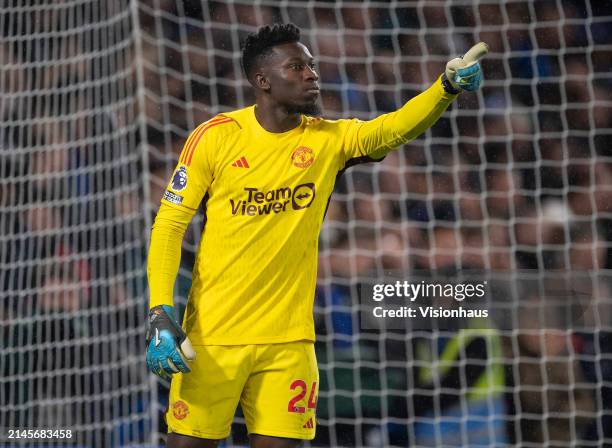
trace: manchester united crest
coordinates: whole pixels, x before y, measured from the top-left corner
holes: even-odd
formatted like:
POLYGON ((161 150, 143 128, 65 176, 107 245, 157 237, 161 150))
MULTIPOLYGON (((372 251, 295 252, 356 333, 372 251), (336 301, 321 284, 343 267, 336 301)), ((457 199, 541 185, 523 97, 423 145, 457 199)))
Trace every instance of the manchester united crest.
POLYGON ((296 149, 292 154, 291 158, 293 165, 299 168, 303 169, 307 168, 313 164, 314 160, 314 151, 307 147, 301 146, 296 149))
POLYGON ((177 420, 181 420, 185 418, 187 416, 188 412, 188 407, 186 403, 182 401, 176 401, 172 406, 173 415, 177 420))

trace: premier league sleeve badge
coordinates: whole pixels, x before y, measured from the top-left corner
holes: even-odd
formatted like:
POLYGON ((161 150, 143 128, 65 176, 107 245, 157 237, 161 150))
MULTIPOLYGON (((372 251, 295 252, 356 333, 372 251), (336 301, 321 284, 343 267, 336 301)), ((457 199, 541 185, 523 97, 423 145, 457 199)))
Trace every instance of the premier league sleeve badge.
POLYGON ((176 191, 180 191, 184 190, 187 185, 188 176, 186 170, 186 166, 180 166, 178 170, 174 174, 172 179, 171 186, 172 190, 176 191))

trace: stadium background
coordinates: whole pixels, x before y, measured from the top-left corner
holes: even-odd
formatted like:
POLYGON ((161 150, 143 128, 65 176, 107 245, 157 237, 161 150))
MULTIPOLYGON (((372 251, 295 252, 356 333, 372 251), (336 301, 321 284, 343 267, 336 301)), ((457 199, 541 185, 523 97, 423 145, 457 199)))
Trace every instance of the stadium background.
MULTIPOLYGON (((325 116, 369 118, 393 110, 434 80, 448 60, 483 39, 492 50, 483 63, 486 83, 478 94, 463 95, 431 131, 376 164, 353 168, 338 182, 321 238, 316 318, 321 379, 317 446, 407 446, 415 438, 415 396, 441 394, 438 387, 420 389, 412 373, 419 365, 412 341, 419 336, 436 344, 448 333, 360 332, 356 310, 358 281, 374 272, 469 268, 499 273, 522 282, 519 270, 529 269, 530 274, 582 272, 588 281, 588 298, 598 309, 582 331, 556 331, 533 322, 529 330, 502 331, 503 356, 484 359, 484 366, 502 365, 505 373, 503 391, 509 440, 524 446, 605 446, 612 443, 611 405, 612 353, 609 282, 612 197, 611 133, 612 125, 612 3, 605 1, 315 1, 85 0, 47 1, 5 0, 0 11, 0 205, 0 442, 7 443, 8 429, 51 427, 73 429, 76 443, 83 446, 155 445, 162 436, 165 387, 145 373, 143 332, 147 300, 145 265, 148 233, 164 187, 190 129, 215 114, 249 104, 254 100, 239 68, 240 39, 263 23, 292 21, 303 29, 304 40, 318 60, 325 116)), ((185 304, 194 252, 203 223, 200 215, 191 226, 186 239, 175 301, 185 304)), ((509 287, 510 307, 518 317, 539 297, 509 287)), ((470 377, 459 368, 461 381, 451 390, 465 409, 470 377)), ((245 443, 245 430, 238 417, 231 443, 245 443)))

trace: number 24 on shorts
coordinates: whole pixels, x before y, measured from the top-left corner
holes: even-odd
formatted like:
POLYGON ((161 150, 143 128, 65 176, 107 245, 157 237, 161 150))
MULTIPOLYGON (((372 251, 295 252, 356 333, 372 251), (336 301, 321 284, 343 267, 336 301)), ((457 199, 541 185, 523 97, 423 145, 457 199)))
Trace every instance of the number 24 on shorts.
MULTIPOLYGON (((291 398, 288 404, 288 412, 299 413, 304 413, 306 409, 302 406, 296 406, 297 403, 304 399, 307 393, 308 389, 305 381, 299 379, 292 382, 290 386, 290 390, 299 390, 298 394, 291 398)), ((313 382, 311 387, 307 405, 309 409, 315 409, 317 401, 316 388, 317 383, 313 382)))

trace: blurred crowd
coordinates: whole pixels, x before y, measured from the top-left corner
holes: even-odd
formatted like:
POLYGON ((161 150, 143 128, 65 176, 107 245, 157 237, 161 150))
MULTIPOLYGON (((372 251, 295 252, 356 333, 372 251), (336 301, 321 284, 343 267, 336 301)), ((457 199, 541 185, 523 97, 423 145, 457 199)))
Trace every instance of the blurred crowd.
MULTIPOLYGON (((130 438, 126 434, 142 426, 149 415, 143 406, 148 395, 147 376, 142 367, 143 327, 146 314, 145 289, 145 209, 143 205, 142 159, 138 145, 137 100, 134 89, 136 78, 130 50, 132 21, 125 1, 119 0, 104 7, 100 2, 60 2, 35 5, 31 2, 13 2, 0 10, 0 114, 0 403, 0 426, 4 428, 71 428, 78 446, 108 446, 130 438)), ((0 446, 8 441, 6 432, 0 436, 0 446)))
MULTIPOLYGON (((453 415, 455 403, 416 394, 411 400, 384 398, 389 390, 433 390, 414 379, 418 358, 406 335, 378 335, 370 339, 359 330, 359 317, 355 311, 361 279, 396 274, 408 278, 413 272, 478 270, 509 275, 520 271, 541 272, 592 273, 585 287, 598 322, 593 331, 559 331, 534 322, 518 338, 500 333, 501 360, 491 360, 492 353, 478 349, 489 337, 479 339, 466 350, 481 363, 500 364, 504 371, 500 399, 492 405, 507 424, 497 442, 567 444, 570 440, 610 438, 607 405, 593 397, 609 396, 604 377, 610 374, 610 363, 593 361, 610 350, 609 278, 605 274, 611 266, 612 172, 609 129, 612 125, 610 6, 595 2, 496 2, 451 6, 443 2, 389 4, 317 2, 313 7, 253 6, 246 2, 187 2, 161 1, 158 7, 141 9, 148 126, 154 204, 159 197, 190 129, 217 113, 250 104, 254 98, 240 71, 238 42, 261 24, 292 21, 303 29, 304 40, 316 58, 323 91, 324 117, 368 119, 397 108, 436 79, 447 61, 481 39, 492 49, 483 62, 486 82, 479 95, 464 95, 425 137, 409 143, 378 164, 353 167, 338 182, 328 210, 320 243, 319 282, 316 311, 322 379, 320 439, 345 444, 432 443, 422 432, 448 431, 454 439, 461 431, 418 425, 419 417, 453 415), (559 357, 552 370, 566 372, 566 377, 542 378, 538 371, 552 369, 541 356, 559 357), (367 424, 367 420, 387 417, 414 422, 408 426, 367 424), (384 363, 385 368, 354 369, 354 362, 384 363), (562 391, 554 397, 546 396, 547 385, 562 391), (581 381, 590 384, 572 394, 568 391, 581 381), (575 413, 591 416, 580 420, 575 413)), ((454 385, 464 404, 471 382, 479 379, 467 358, 456 362, 469 368, 455 375, 464 382, 454 385)), ((515 312, 521 313, 545 293, 519 290, 512 298, 515 312)), ((443 346, 439 332, 422 336, 443 346)), ((195 243, 200 227, 196 226, 190 240, 195 243)))
MULTIPOLYGON (((608 399, 612 367, 606 356, 612 353, 609 276, 612 265, 612 76, 612 5, 596 1, 428 2, 280 2, 165 0, 138 3, 137 27, 133 29, 128 1, 114 0, 105 8, 82 6, 83 32, 105 37, 85 39, 78 33, 47 39, 53 30, 71 27, 62 21, 62 8, 40 12, 2 13, 15 25, 4 30, 0 50, 3 122, 0 126, 0 333, 5 347, 26 347, 5 350, 0 390, 16 401, 11 411, 28 420, 34 395, 9 393, 24 375, 29 382, 76 369, 87 372, 85 364, 129 365, 130 373, 114 378, 108 368, 98 378, 91 374, 71 393, 77 403, 85 397, 144 383, 142 365, 138 362, 146 303, 144 264, 148 228, 189 131, 215 114, 252 104, 253 94, 240 69, 239 50, 242 39, 263 24, 292 21, 303 29, 303 40, 317 59, 325 118, 370 118, 394 110, 436 80, 448 60, 482 39, 491 49, 482 62, 486 81, 480 93, 463 96, 426 135, 389 154, 381 163, 356 166, 340 177, 330 203, 320 241, 319 280, 315 313, 322 384, 319 444, 428 444, 425 434, 433 428, 417 424, 416 413, 427 422, 431 411, 454 410, 457 400, 441 401, 435 385, 423 383, 417 356, 418 339, 442 349, 429 357, 443 356, 440 333, 363 335, 355 311, 361 278, 394 274, 408 278, 413 272, 479 270, 510 275, 517 272, 584 272, 590 274, 589 301, 597 310, 592 331, 557 331, 531 322, 534 333, 499 334, 499 358, 494 359, 488 332, 465 348, 464 371, 454 373, 468 383, 447 383, 461 398, 482 371, 470 365, 498 363, 504 373, 495 407, 505 425, 501 441, 526 444, 555 439, 561 447, 576 439, 612 439, 608 399), (542 378, 537 372, 550 370, 548 353, 570 378, 542 378), (81 355, 43 351, 68 337, 81 355), (565 392, 565 399, 547 396, 547 383, 565 392), (565 419, 572 431, 550 432, 565 419), (103 353, 97 355, 94 336, 105 342, 103 353), (584 391, 568 392, 578 382, 585 384, 584 391), (571 418, 577 409, 590 418, 571 418), (111 336, 120 331, 120 344, 111 336)), ((190 268, 203 224, 201 213, 187 234, 177 292, 179 304, 188 294, 190 268)), ((108 411, 102 399, 73 411, 80 415, 100 413, 116 420, 145 405, 142 398, 108 411)), ((542 290, 513 295, 517 312, 538 300, 542 290)), ((51 388, 56 399, 68 394, 64 387, 51 388)))

